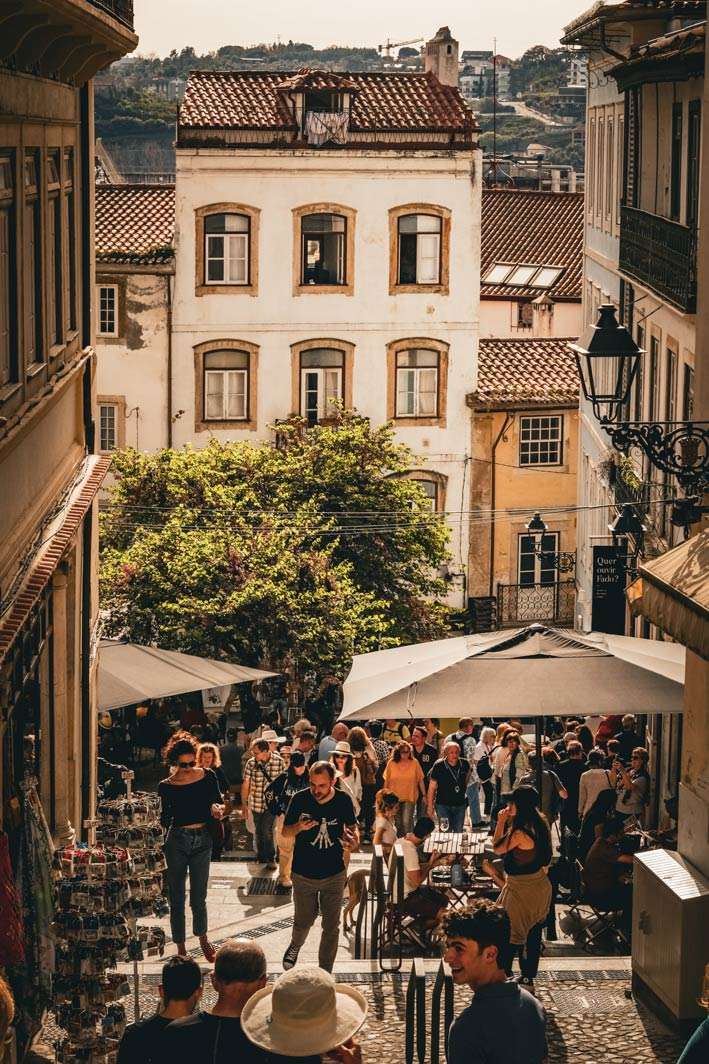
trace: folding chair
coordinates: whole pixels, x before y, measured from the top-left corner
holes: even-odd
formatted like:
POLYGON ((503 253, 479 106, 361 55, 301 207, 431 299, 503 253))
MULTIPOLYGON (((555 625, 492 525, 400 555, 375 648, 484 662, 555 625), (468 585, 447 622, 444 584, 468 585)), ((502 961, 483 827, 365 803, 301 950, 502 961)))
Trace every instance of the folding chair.
POLYGON ((574 863, 574 881, 573 888, 575 900, 567 911, 568 915, 573 915, 580 921, 583 937, 582 946, 585 950, 595 945, 598 939, 609 934, 620 946, 629 947, 629 941, 619 925, 623 915, 623 910, 619 907, 605 908, 592 901, 587 893, 583 877, 583 867, 577 858, 574 863), (581 910, 590 910, 594 926, 588 924, 589 914, 581 910))

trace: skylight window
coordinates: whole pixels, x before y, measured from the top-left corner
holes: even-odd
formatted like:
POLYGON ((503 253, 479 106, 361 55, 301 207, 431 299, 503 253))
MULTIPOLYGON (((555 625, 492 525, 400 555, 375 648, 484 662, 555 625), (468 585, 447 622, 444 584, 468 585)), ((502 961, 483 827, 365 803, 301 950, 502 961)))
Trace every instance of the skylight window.
POLYGON ((558 268, 544 266, 536 275, 533 282, 533 287, 542 287, 547 288, 554 284, 562 271, 558 268))
POLYGON ((483 280, 484 283, 493 284, 499 284, 503 282, 512 268, 514 267, 510 264, 495 264, 487 273, 483 280))
POLYGON ((521 286, 529 284, 531 279, 537 271, 538 267, 532 266, 517 266, 509 278, 506 283, 512 285, 517 285, 521 286))

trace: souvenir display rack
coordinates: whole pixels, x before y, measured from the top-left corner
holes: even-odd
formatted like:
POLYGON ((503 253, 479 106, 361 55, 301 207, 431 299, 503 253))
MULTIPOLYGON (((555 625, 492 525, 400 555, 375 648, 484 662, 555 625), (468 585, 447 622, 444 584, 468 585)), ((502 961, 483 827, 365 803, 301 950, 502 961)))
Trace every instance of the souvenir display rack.
POLYGON ((138 962, 148 955, 164 954, 165 934, 161 927, 138 926, 137 919, 164 914, 168 908, 162 893, 165 864, 159 800, 155 794, 131 793, 132 772, 124 772, 128 793, 123 797, 99 800, 96 820, 86 823, 89 841, 55 852, 58 904, 55 926, 57 944, 54 998, 57 1023, 67 1034, 57 1045, 57 1061, 61 1064, 115 1064, 120 1038, 126 1026, 126 1010, 121 1000, 131 992, 127 978, 115 970, 120 962, 133 962, 134 1020, 140 1019, 138 962))

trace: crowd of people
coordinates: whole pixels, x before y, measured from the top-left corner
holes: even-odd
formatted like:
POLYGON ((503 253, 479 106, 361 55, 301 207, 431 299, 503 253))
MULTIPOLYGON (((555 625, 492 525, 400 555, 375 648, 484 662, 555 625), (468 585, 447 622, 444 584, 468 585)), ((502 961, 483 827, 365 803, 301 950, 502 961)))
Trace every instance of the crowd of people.
POLYGON ((641 821, 650 791, 648 756, 631 715, 621 718, 602 718, 594 734, 584 721, 550 722, 540 765, 519 721, 481 722, 461 717, 456 730, 444 737, 438 720, 368 722, 364 725, 337 723, 321 737, 310 721, 301 717, 283 734, 265 727, 240 742, 232 730, 220 747, 181 731, 172 736, 165 751, 172 772, 159 786, 167 837, 166 851, 172 937, 181 956, 185 954, 185 886, 189 873, 192 928, 208 961, 215 957, 208 935, 206 900, 210 862, 219 857, 227 841, 230 811, 240 804, 258 863, 277 875, 281 888, 292 890, 295 914, 292 939, 282 960, 285 971, 293 967, 317 915, 322 918, 319 966, 331 972, 339 943, 339 919, 351 853, 363 844, 378 843, 388 857, 398 840, 405 859, 405 892, 410 908, 426 918, 438 919, 446 904, 445 894, 429 883, 430 869, 448 858, 435 853, 423 865, 419 859, 424 842, 434 829, 459 832, 465 827, 490 833, 484 869, 500 890, 499 900, 510 916, 512 941, 519 956, 523 982, 534 983, 544 930, 548 939, 557 938, 555 903, 572 864, 582 862, 585 895, 597 905, 620 913, 629 925, 631 890, 626 878, 633 851, 623 844, 626 828, 641 821))
POLYGON ((405 910, 436 930, 455 981, 475 989, 475 997, 449 1030, 448 1058, 453 1064, 481 1060, 541 1062, 545 1054, 544 1013, 533 995, 543 938, 556 938, 555 903, 570 859, 583 863, 583 889, 596 906, 629 916, 632 891, 626 877, 633 857, 625 833, 641 821, 650 793, 647 753, 633 717, 602 718, 594 731, 582 720, 548 721, 540 765, 519 721, 493 722, 461 718, 455 731, 444 737, 437 719, 336 724, 323 735, 304 717, 282 732, 263 726, 244 738, 231 731, 220 746, 183 731, 172 736, 165 753, 172 770, 159 786, 165 827, 171 930, 178 953, 164 967, 159 1014, 127 1029, 118 1062, 158 1059, 226 1061, 236 1054, 242 1061, 362 1061, 361 1050, 353 1038, 367 1015, 364 997, 332 980, 350 855, 364 843, 379 845, 387 859, 396 845, 403 858, 403 894, 405 910), (283 975, 267 987, 265 957, 256 942, 229 941, 216 952, 209 941, 206 899, 210 862, 220 855, 230 810, 239 807, 253 838, 255 857, 294 897, 292 937, 282 958, 283 975), (424 856, 424 844, 436 827, 442 831, 477 830, 488 837, 482 868, 500 892, 463 910, 449 908, 447 892, 431 882, 431 870, 454 859, 436 851, 424 856), (217 1004, 207 1012, 197 1010, 202 984, 197 965, 185 953, 185 884, 189 873, 192 927, 213 970, 217 1004), (322 926, 317 969, 297 964, 300 951, 318 915, 322 926), (491 1043, 504 1031, 505 1054, 498 1057, 483 1045, 485 1032, 491 1043), (154 1048, 141 1056, 138 1044, 154 1048))

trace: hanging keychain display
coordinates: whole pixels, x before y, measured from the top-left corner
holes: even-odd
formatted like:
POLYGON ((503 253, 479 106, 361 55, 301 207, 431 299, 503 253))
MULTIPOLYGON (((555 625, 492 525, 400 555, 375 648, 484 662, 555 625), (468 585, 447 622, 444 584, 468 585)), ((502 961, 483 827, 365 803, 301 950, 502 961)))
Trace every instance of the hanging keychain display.
POLYGON ((121 1000, 132 991, 127 977, 115 970, 119 963, 133 963, 134 1020, 140 1019, 138 962, 148 956, 164 954, 166 932, 160 927, 138 926, 137 919, 166 914, 168 904, 163 896, 164 834, 159 820, 160 802, 156 795, 130 792, 133 773, 125 772, 127 796, 99 802, 96 820, 87 823, 90 842, 69 847, 55 852, 54 867, 58 901, 55 929, 57 943, 56 970, 53 984, 56 1020, 66 1034, 56 1046, 58 1064, 116 1064, 118 1046, 126 1025, 126 1012, 121 1000))

